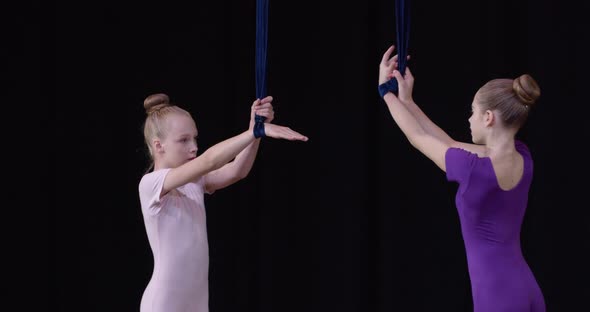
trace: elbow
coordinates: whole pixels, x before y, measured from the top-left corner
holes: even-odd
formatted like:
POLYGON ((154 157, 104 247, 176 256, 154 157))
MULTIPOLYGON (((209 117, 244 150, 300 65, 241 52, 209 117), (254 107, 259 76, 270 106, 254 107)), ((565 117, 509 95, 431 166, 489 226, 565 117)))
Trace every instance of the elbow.
POLYGON ((226 165, 227 167, 227 172, 231 172, 231 176, 230 178, 232 182, 233 183, 241 180, 246 178, 248 175, 250 170, 239 164, 241 163, 234 161, 226 165))
POLYGON ((236 182, 237 181, 242 180, 246 178, 248 176, 249 172, 245 170, 240 170, 242 171, 238 171, 235 177, 236 182))
POLYGON ((408 141, 412 147, 416 148, 416 142, 414 138, 413 140, 413 138, 409 136, 407 137, 408 141))
POLYGON ((234 171, 229 175, 228 176, 228 184, 233 184, 246 178, 247 174, 246 172, 240 171, 234 171))
POLYGON ((422 137, 427 134, 421 129, 417 129, 417 130, 412 132, 407 135, 407 138, 412 147, 419 149, 419 142, 420 142, 422 137))
POLYGON ((419 149, 418 141, 417 138, 413 137, 408 137, 408 140, 410 144, 413 148, 419 149))

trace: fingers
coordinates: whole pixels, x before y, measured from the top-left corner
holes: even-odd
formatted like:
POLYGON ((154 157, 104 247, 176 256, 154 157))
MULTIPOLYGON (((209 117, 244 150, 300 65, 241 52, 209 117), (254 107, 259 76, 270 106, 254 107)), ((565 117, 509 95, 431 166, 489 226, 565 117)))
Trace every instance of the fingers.
POLYGON ((393 77, 392 76, 392 72, 397 69, 397 64, 396 62, 392 62, 386 66, 386 72, 391 74, 388 75, 389 78, 393 77))
POLYGON ((412 81, 414 77, 413 76, 409 67, 407 66, 406 65, 405 73, 406 79, 412 79, 412 81))
POLYGON ((393 45, 389 47, 383 55, 381 63, 387 63, 390 58, 391 53, 394 51, 395 46, 393 45))
POLYGON ((398 69, 393 70, 391 76, 394 77, 399 78, 398 81, 401 80, 407 80, 414 79, 413 75, 411 72, 410 68, 407 66, 406 66, 404 75, 401 74, 398 69))
POLYGON ((401 74, 398 70, 393 70, 392 75, 392 76, 396 78, 398 82, 399 83, 403 82, 404 79, 401 74))
POLYGON ((273 112, 273 108, 271 107, 269 108, 256 108, 254 109, 255 113, 260 115, 263 114, 268 114, 272 112, 273 112))
POLYGON ((271 103, 273 99, 271 96, 267 96, 266 98, 260 99, 255 100, 252 106, 252 119, 256 115, 260 116, 265 117, 264 123, 270 123, 274 118, 274 112, 273 107, 271 103))
POLYGON ((292 141, 296 140, 300 141, 304 141, 304 142, 308 141, 308 138, 305 136, 287 127, 283 127, 284 135, 286 140, 287 139, 292 141))
POLYGON ((271 110, 256 110, 255 113, 257 115, 262 116, 267 118, 266 122, 267 121, 274 119, 274 112, 271 110))
POLYGON ((256 105, 255 104, 254 109, 258 110, 265 109, 272 109, 273 107, 271 103, 260 103, 256 105))
POLYGON ((273 99, 273 97, 271 96, 267 96, 261 100, 261 102, 262 104, 267 103, 271 103, 273 99))
MULTIPOLYGON (((397 53, 390 61, 394 63, 395 65, 394 64, 394 69, 398 69, 399 67, 398 57, 399 57, 397 53)), ((406 59, 409 60, 410 60, 410 55, 408 55, 406 59)))
POLYGON ((259 105, 268 104, 269 104, 273 101, 273 97, 272 96, 268 96, 262 99, 257 99, 254 101, 252 106, 255 107, 259 105))
POLYGON ((308 141, 308 137, 287 127, 270 124, 265 124, 265 131, 268 136, 278 139, 284 139, 292 141, 304 141, 304 142, 308 141))
POLYGON ((390 59, 390 63, 391 62, 395 63, 395 67, 397 68, 398 58, 398 54, 396 54, 390 59))
POLYGON ((397 67, 398 63, 396 62, 390 62, 392 63, 388 64, 387 68, 390 72, 396 69, 397 69, 397 67))
POLYGON ((266 117, 268 122, 274 118, 274 110, 272 104, 269 102, 272 101, 272 97, 267 97, 261 100, 257 99, 254 103, 252 107, 252 110, 253 114, 266 117))
POLYGON ((269 103, 264 103, 266 104, 261 104, 257 106, 253 107, 253 111, 258 115, 267 114, 274 112, 273 106, 269 103))

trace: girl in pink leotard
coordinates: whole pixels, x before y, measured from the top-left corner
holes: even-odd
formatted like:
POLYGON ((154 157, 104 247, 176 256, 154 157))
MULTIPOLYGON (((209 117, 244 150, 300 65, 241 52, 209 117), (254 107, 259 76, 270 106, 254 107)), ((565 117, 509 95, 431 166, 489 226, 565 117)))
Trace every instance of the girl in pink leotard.
POLYGON ((204 193, 212 193, 216 190, 226 187, 247 176, 253 164, 260 142, 260 133, 266 136, 279 139, 307 141, 307 137, 286 127, 271 124, 274 114, 271 103, 272 97, 256 100, 252 106, 249 129, 215 145, 197 157, 197 130, 195 122, 188 112, 175 105, 170 104, 168 96, 160 93, 147 97, 144 103, 147 114, 144 129, 145 140, 153 161, 153 171, 143 176, 139 184, 139 194, 145 227, 154 258, 154 267, 152 276, 143 294, 140 307, 140 312, 208 312, 208 280, 209 260, 204 201, 204 193), (264 132, 254 132, 254 115, 266 117, 263 127, 264 132))

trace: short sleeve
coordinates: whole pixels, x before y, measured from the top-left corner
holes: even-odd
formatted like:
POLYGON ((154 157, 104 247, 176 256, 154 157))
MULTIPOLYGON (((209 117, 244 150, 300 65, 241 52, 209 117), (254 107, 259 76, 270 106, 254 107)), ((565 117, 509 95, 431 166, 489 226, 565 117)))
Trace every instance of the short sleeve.
POLYGON ((519 140, 515 140, 515 149, 524 157, 528 159, 531 159, 531 154, 529 149, 527 145, 523 142, 519 140))
POLYGON ((170 170, 170 168, 155 171, 147 174, 143 176, 139 184, 139 191, 141 206, 144 211, 156 214, 159 212, 162 206, 162 201, 163 201, 160 197, 163 187, 164 181, 166 177, 170 170))
POLYGON ((533 161, 531 153, 527 145, 523 142, 519 140, 515 140, 515 148, 522 156, 525 164, 525 168, 529 169, 532 175, 533 165, 533 161))
POLYGON ((207 186, 207 180, 208 174, 206 174, 199 179, 199 183, 203 189, 204 193, 209 194, 207 195, 211 195, 216 191, 209 191, 206 186, 207 186))
POLYGON ((445 162, 446 176, 448 181, 453 181, 461 183, 467 182, 472 169, 477 159, 477 154, 475 154, 460 148, 453 148, 448 149, 445 154, 445 162))

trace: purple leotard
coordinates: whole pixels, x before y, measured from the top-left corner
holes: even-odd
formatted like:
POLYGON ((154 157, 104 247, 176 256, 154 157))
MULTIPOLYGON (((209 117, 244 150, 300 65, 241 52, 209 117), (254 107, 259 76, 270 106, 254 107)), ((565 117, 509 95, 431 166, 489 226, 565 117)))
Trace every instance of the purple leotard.
POLYGON ((478 155, 459 148, 449 148, 445 156, 447 180, 460 183, 456 196, 456 202, 465 246, 475 312, 504 312, 545 311, 544 299, 540 288, 522 254, 520 243, 520 233, 533 174, 533 162, 529 150, 525 144, 517 140, 515 144, 516 150, 522 155, 524 162, 523 174, 518 184, 509 190, 504 190, 499 186, 490 157, 478 157, 478 155))

